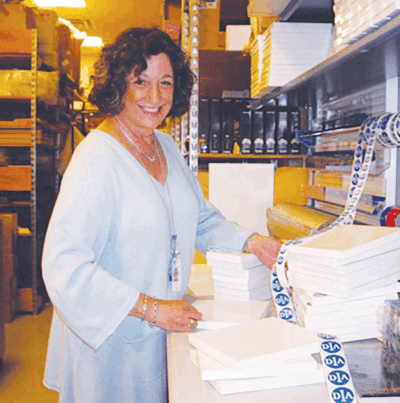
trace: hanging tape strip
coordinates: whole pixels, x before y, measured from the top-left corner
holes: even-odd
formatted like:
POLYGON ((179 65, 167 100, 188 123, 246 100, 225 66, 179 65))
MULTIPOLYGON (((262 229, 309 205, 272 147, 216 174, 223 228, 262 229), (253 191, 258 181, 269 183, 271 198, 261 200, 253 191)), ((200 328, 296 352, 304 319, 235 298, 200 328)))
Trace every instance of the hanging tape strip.
MULTIPOLYGON (((386 147, 391 147, 399 145, 400 135, 400 114, 383 113, 382 115, 364 120, 360 128, 357 144, 354 154, 350 184, 344 209, 340 216, 331 224, 308 237, 300 239, 294 239, 283 244, 279 252, 277 260, 272 270, 271 281, 271 292, 279 319, 297 324, 296 316, 291 296, 289 291, 290 287, 286 275, 287 252, 291 245, 302 243, 305 239, 309 240, 321 233, 341 225, 352 225, 354 221, 358 203, 366 183, 373 158, 374 147, 377 140, 386 147)), ((356 402, 356 394, 342 344, 337 337, 323 334, 319 334, 321 341, 320 350, 330 401, 334 403, 351 403, 356 402)), ((386 214, 387 218, 391 209, 386 214)))

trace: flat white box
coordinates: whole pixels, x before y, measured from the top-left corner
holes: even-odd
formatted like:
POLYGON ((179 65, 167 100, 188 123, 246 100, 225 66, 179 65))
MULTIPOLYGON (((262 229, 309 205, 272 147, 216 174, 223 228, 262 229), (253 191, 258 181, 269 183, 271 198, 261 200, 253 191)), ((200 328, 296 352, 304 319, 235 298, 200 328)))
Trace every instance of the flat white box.
POLYGON ((251 25, 227 25, 226 30, 225 51, 242 51, 249 41, 251 33, 251 25))
POLYGON ((338 278, 345 275, 351 275, 357 272, 370 268, 376 269, 378 266, 383 267, 387 264, 391 265, 395 262, 400 260, 400 244, 399 247, 393 250, 357 260, 350 263, 337 266, 328 265, 320 262, 316 263, 317 259, 307 259, 307 256, 296 254, 292 254, 288 260, 289 270, 297 271, 297 267, 306 267, 310 270, 312 270, 325 273, 328 276, 333 276, 330 278, 338 278))
MULTIPOLYGON (((324 288, 342 288, 353 289, 375 281, 379 280, 392 274, 398 273, 400 278, 400 266, 396 261, 392 261, 388 263, 383 262, 375 266, 370 267, 368 266, 361 270, 348 274, 337 274, 333 272, 329 272, 313 270, 308 268, 307 265, 292 265, 291 269, 288 273, 290 282, 290 276, 307 276, 310 281, 314 281, 315 284, 323 285, 324 288)), ((322 287, 320 292, 323 292, 322 287)))
POLYGON ((271 271, 265 266, 259 266, 251 268, 244 270, 239 270, 226 268, 222 268, 218 266, 212 266, 212 275, 233 276, 231 277, 244 278, 249 279, 257 277, 257 278, 262 277, 269 276, 271 271))
POLYGON ((353 301, 361 300, 366 298, 386 295, 388 293, 396 292, 400 292, 400 281, 394 281, 386 286, 378 287, 365 293, 360 296, 356 296, 350 299, 346 299, 338 297, 331 296, 309 290, 296 288, 294 291, 296 294, 301 295, 301 297, 305 302, 314 306, 320 307, 329 305, 334 304, 341 304, 353 301))
POLYGON ((333 282, 329 284, 322 278, 313 278, 309 275, 303 275, 296 273, 289 274, 289 282, 292 287, 299 288, 303 288, 311 291, 318 292, 337 297, 344 298, 353 298, 361 295, 375 288, 386 286, 398 280, 400 276, 396 268, 396 272, 379 279, 354 288, 345 287, 333 282))
POLYGON ((245 283, 235 281, 231 281, 228 279, 223 279, 219 278, 217 279, 213 278, 214 288, 214 293, 216 287, 229 288, 236 290, 248 291, 259 288, 263 286, 268 286, 270 282, 269 276, 260 279, 248 281, 244 282, 245 283))
MULTIPOLYGON (((206 257, 207 263, 211 262, 217 264, 217 262, 226 263, 230 263, 238 265, 246 265, 246 267, 254 267, 253 264, 256 266, 258 265, 262 265, 261 261, 253 254, 246 253, 232 252, 225 252, 213 250, 206 251, 206 257)), ((208 264, 211 266, 213 264, 208 264)))
POLYGON ((221 211, 224 217, 239 224, 244 228, 264 235, 268 235, 267 218, 265 213, 267 208, 273 208, 274 180, 274 165, 269 163, 262 163, 240 164, 222 162, 224 163, 209 163, 209 201, 221 211))
POLYGON ((214 330, 208 330, 188 334, 188 340, 193 346, 229 367, 239 370, 279 363, 291 359, 302 358, 319 352, 320 340, 315 333, 296 325, 284 321, 275 317, 271 317, 253 322, 214 330))
POLYGON ((243 272, 248 275, 242 275, 240 276, 225 272, 217 271, 213 271, 212 276, 213 280, 222 281, 226 281, 230 283, 247 284, 247 285, 259 282, 262 284, 266 281, 268 282, 270 277, 270 273, 269 273, 267 268, 262 268, 264 269, 256 272, 252 271, 247 271, 243 272))
POLYGON ((246 369, 241 371, 236 371, 230 368, 197 349, 193 348, 190 352, 192 361, 199 370, 200 374, 202 380, 217 380, 236 379, 259 378, 273 376, 277 376, 289 374, 304 373, 314 372, 320 368, 320 364, 311 356, 305 357, 301 359, 291 360, 278 364, 246 369))
POLYGON ((263 301, 271 298, 271 288, 269 284, 249 290, 240 290, 232 288, 227 288, 223 286, 214 286, 214 296, 216 300, 219 296, 234 297, 241 299, 254 300, 258 300, 263 301))
POLYGON ((222 395, 248 392, 289 387, 304 385, 316 384, 325 382, 325 376, 322 368, 310 373, 286 374, 286 375, 247 379, 225 380, 216 380, 210 381, 211 385, 222 395))
POLYGON ((288 250, 288 261, 290 261, 290 257, 296 254, 313 258, 312 261, 316 261, 314 257, 320 258, 320 263, 333 266, 338 266, 370 257, 382 253, 382 249, 389 246, 386 251, 398 248, 400 244, 400 228, 359 225, 342 225, 305 240, 300 244, 290 246, 288 250))
POLYGON ((265 317, 268 304, 268 302, 256 301, 245 301, 241 302, 235 301, 224 301, 203 299, 199 299, 194 301, 192 305, 203 314, 202 320, 198 321, 198 325, 197 329, 213 329, 245 323, 248 323, 265 317))

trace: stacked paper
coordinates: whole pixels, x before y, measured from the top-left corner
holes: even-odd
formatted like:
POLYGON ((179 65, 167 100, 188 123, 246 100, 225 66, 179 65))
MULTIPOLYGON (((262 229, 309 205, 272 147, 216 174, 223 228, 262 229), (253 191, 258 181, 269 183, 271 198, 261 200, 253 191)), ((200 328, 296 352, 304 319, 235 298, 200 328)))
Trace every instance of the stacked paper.
POLYGON ((301 243, 290 247, 288 251, 288 276, 290 285, 294 288, 298 288, 342 298, 352 298, 379 287, 383 287, 397 281, 400 277, 400 228, 357 225, 346 225, 337 227, 305 240, 301 243))
POLYGON ((388 21, 400 11, 400 0, 362 0, 355 2, 352 0, 335 0, 334 4, 335 10, 335 31, 334 50, 337 52, 343 49, 349 44, 353 43, 379 27, 388 21))
POLYGON ((286 84, 325 60, 332 54, 333 40, 333 28, 332 24, 317 23, 300 23, 274 22, 263 34, 256 37, 252 50, 252 60, 253 58, 253 53, 259 52, 254 56, 257 60, 258 73, 261 71, 261 88, 281 86, 286 84))
POLYGON ((263 61, 266 50, 265 35, 257 35, 254 40, 251 44, 250 52, 251 58, 251 86, 250 90, 252 98, 256 98, 260 93, 263 88, 262 83, 263 61))
POLYGON ((296 316, 299 323, 307 329, 318 333, 333 334, 339 337, 342 342, 361 340, 372 338, 376 338, 381 336, 380 324, 384 302, 386 299, 397 299, 400 291, 400 282, 396 282, 385 287, 380 287, 365 293, 360 296, 347 299, 329 296, 298 289, 293 289, 293 300, 296 311, 296 316))
POLYGON ((260 301, 265 301, 271 299, 270 282, 270 271, 267 267, 263 265, 255 255, 243 253, 226 252, 208 251, 206 255, 207 261, 207 265, 211 267, 214 287, 214 298, 217 300, 223 299, 243 301, 245 300, 260 301))
POLYGON ((324 382, 324 375, 322 369, 311 355, 319 353, 319 338, 315 333, 296 325, 288 323, 276 318, 267 318, 244 324, 232 326, 221 329, 201 331, 189 334, 189 341, 196 349, 191 352, 191 359, 199 369, 201 378, 208 381, 222 394, 236 393, 301 385, 324 382))
POLYGON ((230 301, 207 299, 197 299, 191 304, 203 315, 202 320, 198 321, 197 330, 208 329, 215 329, 255 321, 266 316, 268 306, 268 302, 262 301, 230 301))

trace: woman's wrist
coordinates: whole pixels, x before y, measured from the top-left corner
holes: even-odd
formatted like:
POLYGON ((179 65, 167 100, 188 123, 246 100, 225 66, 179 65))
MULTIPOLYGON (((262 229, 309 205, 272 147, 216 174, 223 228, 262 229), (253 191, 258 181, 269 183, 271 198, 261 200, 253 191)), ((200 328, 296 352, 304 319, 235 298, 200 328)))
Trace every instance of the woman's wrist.
POLYGON ((151 323, 156 325, 158 319, 157 315, 158 305, 158 300, 143 293, 141 293, 135 307, 131 310, 130 315, 138 317, 151 323))
POLYGON ((254 233, 247 239, 244 245, 242 252, 245 253, 253 253, 253 246, 261 235, 258 233, 254 233))

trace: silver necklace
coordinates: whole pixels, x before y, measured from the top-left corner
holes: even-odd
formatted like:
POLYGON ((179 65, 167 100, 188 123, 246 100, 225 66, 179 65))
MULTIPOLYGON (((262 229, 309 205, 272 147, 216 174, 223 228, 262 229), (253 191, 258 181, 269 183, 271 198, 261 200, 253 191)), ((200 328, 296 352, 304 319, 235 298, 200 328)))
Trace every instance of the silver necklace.
POLYGON ((136 144, 128 135, 123 129, 120 123, 118 121, 118 125, 121 131, 131 145, 145 157, 150 163, 154 164, 156 161, 156 157, 157 155, 160 160, 159 152, 158 151, 157 144, 155 144, 156 150, 156 155, 151 156, 151 157, 145 154, 136 144))

